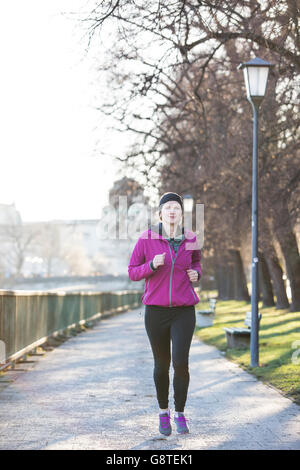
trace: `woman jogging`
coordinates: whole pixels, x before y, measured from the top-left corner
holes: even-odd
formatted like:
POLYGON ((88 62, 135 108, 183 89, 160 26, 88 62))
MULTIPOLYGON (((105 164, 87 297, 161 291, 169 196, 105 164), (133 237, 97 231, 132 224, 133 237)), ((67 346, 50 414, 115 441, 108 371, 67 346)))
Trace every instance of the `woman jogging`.
POLYGON ((172 432, 168 397, 169 393, 169 371, 171 359, 171 341, 172 343, 172 362, 174 369, 174 376, 173 381, 175 410, 174 420, 178 433, 188 433, 187 420, 184 415, 184 409, 187 397, 189 381, 189 351, 195 327, 195 305, 200 301, 192 284, 200 279, 202 272, 200 263, 201 257, 201 252, 198 248, 196 236, 193 232, 184 229, 182 221, 183 213, 183 199, 176 193, 168 192, 161 197, 159 205, 159 214, 160 222, 142 233, 137 241, 131 256, 128 268, 129 278, 135 282, 145 278, 145 289, 141 300, 145 306, 145 326, 153 354, 154 362, 154 370, 153 374, 159 408, 159 432, 167 436, 172 432))

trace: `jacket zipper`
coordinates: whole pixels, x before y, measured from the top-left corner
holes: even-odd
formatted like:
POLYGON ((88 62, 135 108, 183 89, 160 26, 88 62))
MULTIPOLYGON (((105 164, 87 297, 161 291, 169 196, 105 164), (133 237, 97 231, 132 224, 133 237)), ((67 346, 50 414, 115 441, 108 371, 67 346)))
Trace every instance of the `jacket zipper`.
POLYGON ((173 260, 171 247, 169 243, 170 242, 167 242, 169 247, 172 264, 170 279, 169 294, 169 306, 172 307, 171 301, 172 285, 172 279, 174 267, 175 261, 179 252, 179 249, 184 240, 182 240, 178 247, 177 253, 176 254, 174 260, 173 260))

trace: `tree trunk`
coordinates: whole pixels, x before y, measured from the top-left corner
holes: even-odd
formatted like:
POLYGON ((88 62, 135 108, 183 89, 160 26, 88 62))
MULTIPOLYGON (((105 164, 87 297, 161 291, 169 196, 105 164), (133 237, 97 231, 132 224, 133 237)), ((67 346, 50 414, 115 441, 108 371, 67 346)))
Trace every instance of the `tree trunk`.
POLYGON ((232 282, 233 284, 233 298, 236 300, 241 300, 250 301, 250 297, 247 286, 246 278, 243 267, 242 259, 239 250, 230 250, 231 255, 234 265, 232 282))
POLYGON ((294 232, 287 233, 281 234, 278 237, 282 252, 284 256, 286 265, 287 274, 290 284, 292 302, 290 307, 290 311, 300 311, 300 259, 296 240, 294 232))
POLYGON ((290 307, 283 279, 283 272, 276 254, 275 249, 273 255, 266 256, 266 260, 272 280, 273 284, 274 291, 276 298, 276 309, 286 309, 290 307))
POLYGON ((273 294, 273 290, 270 275, 266 261, 263 253, 260 250, 258 253, 259 262, 258 266, 259 272, 259 290, 261 291, 262 297, 263 307, 270 307, 275 305, 273 294))
POLYGON ((286 291, 285 284, 283 280, 283 272, 278 259, 276 251, 273 244, 274 232, 268 222, 268 220, 263 217, 261 219, 261 240, 260 238, 261 249, 268 267, 268 270, 272 280, 273 292, 276 297, 276 309, 285 309, 290 307, 286 291))
POLYGON ((225 300, 226 298, 226 272, 225 268, 223 264, 218 264, 215 270, 216 274, 216 279, 218 294, 218 299, 221 300, 225 300))
POLYGON ((286 199, 283 198, 278 201, 276 206, 277 212, 277 217, 273 219, 274 229, 275 233, 280 245, 285 261, 287 274, 290 284, 292 302, 290 307, 290 311, 300 311, 300 260, 297 242, 292 226, 289 213, 288 205, 286 199))
POLYGON ((230 259, 227 263, 226 268, 226 299, 229 300, 234 299, 234 265, 232 261, 230 259))
POLYGON ((239 250, 231 249, 227 252, 229 256, 225 256, 219 261, 215 270, 217 283, 218 294, 218 298, 224 300, 241 300, 250 301, 250 297, 248 292, 245 273, 244 272, 243 265, 239 250))

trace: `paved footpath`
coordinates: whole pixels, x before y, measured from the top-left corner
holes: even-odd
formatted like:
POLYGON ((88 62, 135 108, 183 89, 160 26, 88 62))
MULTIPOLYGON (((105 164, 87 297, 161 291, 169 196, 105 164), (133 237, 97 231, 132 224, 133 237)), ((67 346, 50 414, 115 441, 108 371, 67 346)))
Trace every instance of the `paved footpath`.
MULTIPOLYGON (((190 356, 190 386, 185 412, 190 421, 190 434, 183 436, 177 435, 173 423, 173 434, 166 439, 160 439, 158 431, 158 409, 153 379, 153 358, 144 326, 144 307, 101 320, 95 327, 72 338, 44 356, 28 371, 20 374, 16 380, 0 391, 0 449, 73 449, 140 450, 261 449, 300 449, 300 407, 269 386, 263 384, 234 364, 226 360, 218 350, 193 338, 190 356)), ((171 365, 170 374, 170 405, 173 418, 173 370, 171 365)))

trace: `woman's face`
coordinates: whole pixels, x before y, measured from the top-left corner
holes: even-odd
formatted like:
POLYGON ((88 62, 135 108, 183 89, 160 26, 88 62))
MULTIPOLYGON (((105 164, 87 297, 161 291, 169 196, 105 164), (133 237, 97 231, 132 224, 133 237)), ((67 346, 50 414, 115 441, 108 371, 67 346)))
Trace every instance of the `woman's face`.
POLYGON ((163 223, 168 225, 173 224, 178 224, 180 221, 182 217, 182 210, 180 204, 176 201, 170 201, 165 203, 162 207, 161 212, 161 218, 163 223))

